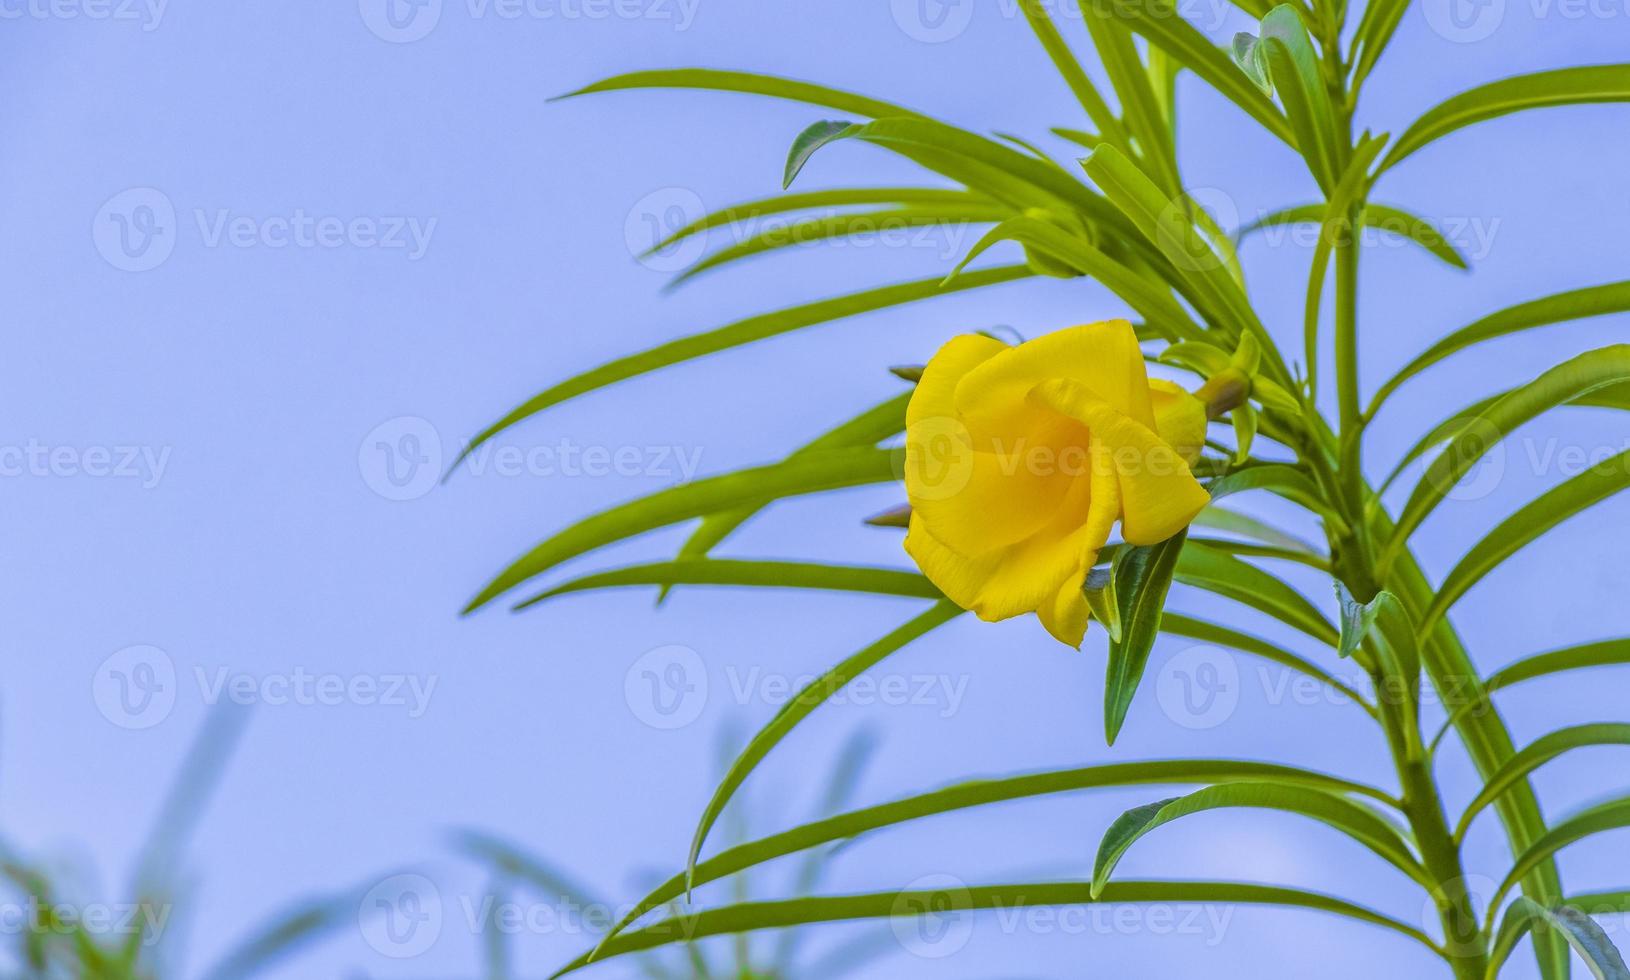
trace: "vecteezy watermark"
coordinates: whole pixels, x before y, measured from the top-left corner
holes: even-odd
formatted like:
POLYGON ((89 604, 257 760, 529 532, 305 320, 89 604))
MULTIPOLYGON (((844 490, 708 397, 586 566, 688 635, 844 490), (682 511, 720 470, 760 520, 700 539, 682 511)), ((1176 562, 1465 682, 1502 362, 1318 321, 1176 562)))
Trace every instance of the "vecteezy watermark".
POLYGON ((372 887, 359 902, 358 923, 362 936, 369 946, 381 955, 395 959, 411 958, 427 952, 440 936, 443 923, 443 906, 440 891, 431 879, 419 874, 406 873, 392 876, 372 887))
POLYGON ((713 692, 721 692, 736 706, 759 704, 779 708, 793 702, 872 707, 878 706, 931 710, 943 718, 955 715, 966 697, 969 675, 867 672, 840 684, 817 674, 794 675, 765 670, 761 665, 725 665, 723 686, 715 682, 701 656, 691 647, 671 643, 645 652, 630 665, 624 679, 624 698, 634 716, 652 728, 671 730, 686 726, 700 718, 713 692))
POLYGON ((129 23, 138 25, 143 32, 152 32, 161 25, 169 0, 0 0, 0 21, 83 21, 129 23))
MULTIPOLYGON (((1512 5, 1506 0, 1421 0, 1420 9, 1430 29, 1441 38, 1456 44, 1476 43, 1492 37, 1507 21, 1512 5)), ((1630 21, 1630 0, 1528 0, 1528 15, 1536 22, 1630 21)))
POLYGON ((135 481, 145 490, 157 487, 164 476, 172 450, 170 446, 115 445, 69 446, 44 444, 34 438, 21 445, 0 445, 0 478, 68 478, 119 479, 135 481))
POLYGON ((641 655, 626 671, 624 683, 625 701, 635 717, 650 727, 662 730, 673 730, 689 725, 702 715, 709 697, 709 680, 706 667, 697 651, 683 645, 671 644, 655 648, 641 655))
POLYGON ((944 959, 961 951, 971 939, 974 927, 971 892, 963 881, 950 874, 930 874, 915 879, 897 894, 891 905, 890 928, 899 944, 912 955, 926 959, 944 959))
MULTIPOLYGON (((683 483, 694 479, 701 465, 702 448, 673 445, 583 445, 565 437, 552 444, 525 447, 486 440, 460 455, 457 472, 472 477, 559 479, 602 478, 647 478, 683 483)), ((366 486, 387 500, 404 501, 422 497, 438 486, 445 462, 442 438, 434 424, 418 416, 400 416, 383 422, 365 435, 358 448, 358 469, 366 486)))
POLYGON ((64 902, 45 902, 32 895, 19 902, 10 901, 0 902, 0 935, 12 936, 65 937, 86 934, 99 937, 139 937, 140 946, 151 946, 159 942, 172 912, 171 904, 146 902, 76 904, 64 902))
MULTIPOLYGON (((936 44, 954 40, 966 32, 972 21, 976 6, 1005 21, 1013 21, 1026 16, 1020 0, 890 0, 890 12, 896 26, 912 40, 928 44, 936 44)), ((1233 13, 1228 0, 1178 0, 1168 9, 1157 10, 1138 0, 1041 0, 1040 4, 1053 20, 1080 24, 1085 16, 1126 17, 1134 10, 1139 17, 1158 16, 1181 17, 1203 31, 1214 32, 1225 26, 1233 13)))
MULTIPOLYGON (((700 0, 463 0, 464 12, 471 21, 591 22, 606 21, 645 21, 670 24, 676 32, 686 31, 693 25, 700 0)), ((446 8, 459 6, 448 0, 359 0, 359 11, 366 28, 380 39, 395 44, 411 43, 429 36, 442 20, 446 8)))
POLYGON ((1185 728, 1203 730, 1217 727, 1231 718, 1238 705, 1241 691, 1238 663, 1231 654, 1218 648, 1202 645, 1188 648, 1168 659, 1158 673, 1155 686, 1157 700, 1167 718, 1185 728))
POLYGON ((189 673, 179 673, 173 660, 165 650, 149 645, 137 645, 118 650, 99 664, 92 681, 92 698, 103 717, 119 727, 135 730, 151 728, 170 716, 188 679, 200 702, 210 706, 225 701, 241 705, 316 707, 360 706, 399 709, 411 720, 424 716, 438 683, 438 676, 407 673, 343 673, 309 670, 298 665, 290 671, 248 672, 221 665, 194 665, 189 673))
POLYGON ((371 215, 349 216, 313 214, 297 207, 284 214, 252 215, 229 208, 192 208, 189 222, 182 220, 169 196, 153 187, 136 187, 118 193, 105 202, 93 218, 92 237, 97 250, 108 263, 126 272, 143 272, 157 268, 170 258, 184 233, 206 249, 333 251, 347 249, 399 252, 410 262, 425 257, 436 229, 438 218, 400 215, 371 215))

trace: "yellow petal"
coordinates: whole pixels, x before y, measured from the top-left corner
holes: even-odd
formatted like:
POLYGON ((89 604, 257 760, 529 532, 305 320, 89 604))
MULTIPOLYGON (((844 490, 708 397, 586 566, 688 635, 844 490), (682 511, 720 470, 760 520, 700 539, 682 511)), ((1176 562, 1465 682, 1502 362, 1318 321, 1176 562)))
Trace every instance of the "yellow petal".
POLYGON ((1037 610, 1038 618, 1051 635, 1062 642, 1079 649, 1087 630, 1089 607, 1082 590, 1086 579, 1111 531, 1120 511, 1120 495, 1118 479, 1109 451, 1103 447, 1095 449, 1089 521, 1080 534, 1086 549, 1081 556, 1079 568, 1062 586, 1051 602, 1041 605, 1037 610))
POLYGON ((1023 541, 975 555, 959 551, 937 537, 928 523, 914 511, 904 546, 927 578, 957 604, 976 613, 982 620, 995 621, 1031 612, 1057 597, 1065 581, 1082 569, 1083 559, 1090 560, 1106 539, 1113 515, 1105 520, 1090 503, 1093 480, 1077 480, 1057 518, 1023 541))
POLYGON ((1200 457, 1208 431, 1208 421, 1205 403, 1178 384, 1162 379, 1149 379, 1156 431, 1164 441, 1176 449, 1186 462, 1191 464, 1200 457))
POLYGON ((1188 525, 1209 502, 1209 495, 1193 476, 1186 462, 1156 432, 1114 409, 1088 389, 1064 380, 1041 385, 1032 397, 1058 410, 1079 419, 1091 430, 1094 447, 1104 446, 1110 452, 1121 493, 1122 537, 1132 545, 1151 545, 1167 539, 1188 525))
POLYGON ((957 387, 956 404, 971 424, 987 425, 997 431, 1024 431, 1034 426, 1035 409, 1025 398, 1036 385, 1055 379, 1067 379, 1091 389, 1110 406, 1151 428, 1155 425, 1142 353, 1132 326, 1122 319, 1059 330, 1003 351, 968 372, 957 387))
POLYGON ((1075 478, 1066 466, 1052 465, 1074 443, 1085 456, 1086 433, 1076 422, 1056 416, 1037 419, 1030 429, 1002 436, 971 430, 954 405, 954 393, 969 371, 1013 349, 987 337, 970 335, 952 339, 930 361, 907 410, 905 483, 910 502, 936 539, 963 555, 978 555, 1022 541, 1057 518, 1075 478))

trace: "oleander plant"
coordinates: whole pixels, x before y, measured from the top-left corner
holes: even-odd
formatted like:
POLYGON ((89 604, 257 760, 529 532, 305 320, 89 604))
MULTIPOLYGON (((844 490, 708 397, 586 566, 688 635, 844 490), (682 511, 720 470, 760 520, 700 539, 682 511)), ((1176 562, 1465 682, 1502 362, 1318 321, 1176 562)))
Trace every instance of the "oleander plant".
POLYGON ((1050 135, 1075 149, 1060 160, 1020 137, 975 133, 887 101, 787 78, 710 69, 651 70, 609 78, 572 95, 667 87, 744 93, 814 106, 786 161, 786 187, 827 145, 857 140, 903 157, 926 172, 921 185, 790 192, 712 213, 678 230, 658 247, 724 228, 747 229, 680 275, 719 267, 798 241, 842 238, 887 221, 909 226, 956 222, 989 229, 941 274, 765 313, 606 363, 540 392, 479 435, 473 447, 569 399, 708 355, 859 314, 1035 277, 1096 281, 1122 304, 1022 343, 997 331, 957 335, 898 373, 908 388, 771 463, 671 487, 580 520, 528 550, 476 594, 467 612, 508 597, 523 606, 586 589, 712 586, 798 588, 919 597, 927 609, 812 682, 745 745, 701 814, 687 861, 559 976, 614 957, 721 934, 959 909, 1094 903, 1205 902, 1272 905, 1350 917, 1407 937, 1458 980, 1493 977, 1526 942, 1546 980, 1568 977, 1577 957, 1597 977, 1630 977, 1595 913, 1630 908, 1630 891, 1582 895, 1564 890, 1555 856, 1572 842, 1630 824, 1630 795, 1547 820, 1529 780, 1536 768, 1579 747, 1630 744, 1630 723, 1579 724, 1516 746, 1493 697, 1499 690, 1543 676, 1630 661, 1630 638, 1540 653, 1482 677, 1454 627, 1454 606, 1476 583, 1556 526, 1630 485, 1627 454, 1590 468, 1515 510, 1431 581, 1411 548, 1415 533, 1516 427, 1564 405, 1630 410, 1630 344, 1572 356, 1508 391, 1490 391, 1427 430, 1401 459, 1372 459, 1365 432, 1400 387, 1493 338, 1630 308, 1630 281, 1575 289, 1499 310, 1454 331, 1410 328, 1437 338, 1374 391, 1360 387, 1358 302, 1365 228, 1387 227, 1452 265, 1465 262, 1431 220, 1371 200, 1378 186, 1422 148, 1493 117, 1552 106, 1630 101, 1630 64, 1560 68, 1471 86, 1389 135, 1355 130, 1354 114, 1408 1, 1373 0, 1359 13, 1341 0, 1232 0, 1258 26, 1220 47, 1167 0, 1089 0, 1064 19, 1041 0, 1018 0, 1025 20, 1081 112, 1050 135), (1104 732, 1113 745, 1162 632, 1259 656, 1351 693, 1384 736, 1397 774, 1390 787, 1268 762, 1197 759, 1134 761, 973 781, 839 814, 704 855, 711 831, 744 780, 802 720, 858 675, 967 611, 986 621, 1033 614, 1063 646, 1105 651, 1104 732), (788 855, 939 814, 1040 795, 1129 785, 1189 785, 1193 792, 1130 809, 1104 830, 1089 879, 689 906, 690 890, 788 855), (1317 228, 1301 324, 1267 323, 1254 303, 1233 237, 1186 189, 1176 149, 1177 79, 1185 71, 1230 101, 1260 130, 1239 137, 1282 141, 1303 160, 1323 200, 1289 201, 1245 230, 1293 224, 1317 228), (1347 835, 1416 884, 1438 922, 1408 923, 1334 895, 1257 883, 1126 879, 1115 872, 1122 855, 1164 824, 1217 808, 1265 808, 1305 816, 1347 835), (754 515, 787 498, 874 484, 904 484, 902 507, 869 520, 906 531, 897 567, 715 558, 715 549, 754 515), (1275 618, 1306 640, 1299 651, 1164 607, 1174 580, 1275 618), (557 578, 563 564, 636 534, 695 522, 674 559, 557 578), (1502 826, 1512 858, 1489 895, 1469 886, 1462 850, 1469 825, 1487 810, 1502 826), (1433 761, 1445 737, 1460 740, 1482 786, 1462 813, 1447 808, 1433 761), (1222 501, 1231 495, 1276 495, 1323 528, 1315 546, 1222 501), (1297 565, 1329 575, 1331 592, 1311 598, 1274 573, 1297 565), (1347 665, 1370 679, 1358 692, 1331 673, 1347 665), (1448 707, 1442 729, 1423 720, 1428 697, 1448 707), (1413 481, 1400 509, 1383 505, 1382 491, 1413 481), (1020 262, 990 264, 999 242, 1020 262), (754 232, 768 215, 793 226, 754 232))

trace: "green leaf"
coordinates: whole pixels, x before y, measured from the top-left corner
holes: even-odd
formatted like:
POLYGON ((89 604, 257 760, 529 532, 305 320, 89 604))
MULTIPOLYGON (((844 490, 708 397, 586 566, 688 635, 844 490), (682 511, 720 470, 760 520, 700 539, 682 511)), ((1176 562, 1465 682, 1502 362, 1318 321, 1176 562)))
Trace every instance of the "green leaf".
POLYGON ((1584 472, 1549 490, 1507 518, 1469 550, 1444 580, 1437 598, 1425 616, 1427 623, 1444 613, 1490 571, 1559 524, 1630 486, 1630 449, 1592 466, 1584 472))
POLYGON ((1192 371, 1202 377, 1208 378, 1225 370, 1230 366, 1230 356, 1226 351, 1211 344, 1200 341, 1184 341, 1165 347, 1156 358, 1162 363, 1175 365, 1192 371))
POLYGON ((1386 171, 1419 149, 1448 134, 1472 124, 1526 109, 1571 105, 1630 101, 1630 65, 1604 65, 1557 69, 1513 77, 1482 86, 1454 96, 1425 113, 1406 130, 1378 168, 1378 173, 1386 171))
POLYGON ((1555 294, 1498 311, 1446 336, 1411 361, 1377 390, 1366 415, 1373 418, 1381 405, 1397 388, 1429 367, 1458 352, 1486 340, 1534 328, 1595 316, 1630 311, 1630 281, 1623 281, 1555 294))
POLYGON ((613 76, 558 97, 564 99, 591 94, 622 90, 675 88, 726 91, 785 99, 873 118, 888 116, 918 116, 913 111, 894 104, 815 84, 755 73, 706 69, 671 69, 642 71, 613 76))
MULTIPOLYGON (((1265 905, 1312 909, 1382 926, 1435 950, 1435 944, 1417 928, 1344 900, 1291 888, 1228 882, 1125 881, 1110 884, 1096 901, 1090 894, 1090 886, 1079 881, 977 886, 961 889, 902 891, 745 903, 676 916, 635 932, 624 933, 602 944, 592 961, 717 935, 817 923, 890 918, 933 910, 937 913, 992 909, 1119 903, 1216 903, 1265 905)), ((552 975, 551 980, 579 970, 591 963, 591 954, 585 954, 552 975)))
POLYGON ((814 152, 823 146, 840 139, 855 136, 861 128, 848 120, 816 122, 805 129, 796 137, 790 149, 784 170, 783 190, 790 186, 814 152))
POLYGON ((1523 877, 1565 847, 1594 834, 1630 826, 1630 798, 1612 800, 1559 822, 1533 842, 1516 860, 1513 867, 1496 891, 1489 905, 1489 925, 1492 930, 1493 918, 1506 897, 1523 877))
POLYGON ((536 891, 538 895, 552 899, 567 899, 587 905, 605 904, 597 894, 572 876, 543 859, 510 842, 486 832, 472 829, 459 829, 452 835, 454 848, 510 879, 524 883, 536 891))
POLYGON ((718 211, 710 212, 672 232, 642 253, 647 256, 663 250, 686 238, 719 228, 785 213, 810 209, 886 204, 936 206, 990 206, 993 202, 982 196, 960 189, 905 187, 882 187, 878 188, 847 188, 782 194, 740 203, 718 211))
POLYGON ((1121 603, 1117 593, 1115 572, 1113 567, 1090 569, 1083 587, 1083 592, 1089 606, 1091 617, 1101 623, 1106 630, 1112 643, 1119 643, 1124 636, 1121 615, 1121 603))
POLYGON ((1381 560, 1383 567, 1434 508, 1489 449, 1515 429, 1550 408, 1564 404, 1601 387, 1630 380, 1630 345, 1615 345, 1584 353, 1545 372, 1533 381, 1519 387, 1475 415, 1452 440, 1440 456, 1431 463, 1401 512, 1396 529, 1381 560))
POLYGON ((1219 255, 1192 223, 1187 207, 1171 200, 1120 151, 1105 144, 1081 164, 1090 178, 1167 261, 1212 318, 1232 325, 1237 331, 1254 330, 1266 344, 1271 344, 1239 286, 1229 272, 1225 258, 1219 255))
POLYGON ((1114 141, 1123 144, 1126 140, 1122 125, 1096 88, 1058 31, 1043 0, 1019 0, 1019 5, 1035 35, 1094 126, 1114 141))
MULTIPOLYGON (((1400 208, 1367 201, 1362 216, 1364 227, 1399 235, 1412 242, 1449 265, 1464 270, 1470 268, 1467 260, 1431 221, 1400 208)), ((1251 235, 1268 228, 1307 224, 1323 224, 1327 206, 1320 204, 1308 204, 1268 212, 1239 229, 1236 236, 1242 241, 1251 235)))
POLYGON ((1211 481, 1207 487, 1214 502, 1233 494, 1259 489, 1264 489, 1301 506, 1321 518, 1339 533, 1346 529, 1346 523, 1335 510, 1328 505, 1316 484, 1299 469, 1289 464, 1267 463, 1242 468, 1211 481))
POLYGON ((1258 425, 1257 413, 1249 404, 1236 406, 1230 413, 1230 419, 1236 438, 1236 447, 1233 459, 1234 465, 1241 465, 1249 460, 1258 425))
POLYGON ((1264 53, 1257 37, 1249 32, 1238 32, 1233 37, 1229 52, 1234 63, 1266 95, 1272 97, 1273 87, 1264 53))
POLYGON ((1522 936, 1531 929, 1548 928, 1562 935, 1587 966, 1596 980, 1630 980, 1630 972, 1618 950, 1598 924, 1586 913, 1566 904, 1549 909, 1526 898, 1519 898, 1508 910, 1497 935, 1491 955, 1487 977, 1494 978, 1522 936))
POLYGON ((1487 779, 1483 788, 1467 807, 1455 830, 1455 840, 1462 840, 1476 815, 1499 799, 1504 792, 1535 770, 1563 753, 1582 747, 1614 745, 1630 745, 1630 724, 1601 723, 1576 726, 1548 733, 1515 754, 1494 774, 1487 779))
POLYGON ((714 252, 688 267, 669 283, 669 288, 676 287, 703 273, 746 258, 790 247, 910 228, 947 226, 959 228, 971 224, 999 222, 1012 214, 1011 210, 994 204, 980 204, 972 203, 915 206, 814 217, 762 229, 714 252))
POLYGON ((1271 133, 1294 147, 1296 141, 1290 127, 1271 100, 1249 79, 1236 68, 1229 56, 1183 18, 1171 0, 1088 0, 1095 9, 1111 17, 1122 19, 1131 30, 1142 35, 1216 90, 1239 106, 1271 133))
POLYGON ((1108 15, 1098 5, 1085 4, 1080 8, 1099 59, 1115 90, 1129 134, 1139 151, 1139 158, 1146 171, 1167 194, 1174 196, 1181 194, 1181 180, 1178 174, 1174 142, 1148 72, 1127 25, 1120 18, 1108 15))
POLYGON ((1335 115, 1321 71, 1319 57, 1310 42, 1299 11, 1289 3, 1277 6, 1262 20, 1260 44, 1274 89, 1278 94, 1297 144, 1320 188, 1329 193, 1348 164, 1344 158, 1346 139, 1337 129, 1335 115))
POLYGON ((1352 595, 1345 584, 1338 579, 1335 583, 1335 589, 1341 609, 1340 634, 1338 653, 1341 658, 1350 658, 1360 649, 1363 642, 1368 636, 1380 611, 1380 594, 1367 603, 1359 603, 1352 595))
POLYGON ((1357 794, 1394 807, 1398 803, 1380 789, 1318 772, 1275 764, 1241 760, 1181 759, 1132 762, 1036 772, 1004 777, 966 781, 918 795, 817 820, 762 839, 729 848, 695 866, 693 877, 686 871, 675 874, 638 901, 610 931, 604 941, 653 910, 684 895, 688 887, 697 887, 784 856, 834 841, 852 839, 869 832, 944 813, 1019 799, 1100 788, 1139 785, 1217 784, 1234 781, 1273 782, 1321 788, 1331 792, 1357 794))
POLYGON ((1409 5, 1407 0, 1374 0, 1366 5, 1354 37, 1353 51, 1356 55, 1352 80, 1348 88, 1355 92, 1360 88, 1389 42, 1409 5))
POLYGON ((562 595, 609 588, 691 585, 829 590, 929 599, 944 598, 937 588, 918 572, 890 568, 801 562, 716 559, 683 559, 635 565, 593 573, 561 583, 514 606, 518 611, 562 595))
MULTIPOLYGON (((905 426, 905 412, 912 395, 908 392, 874 406, 823 434, 795 451, 795 455, 856 446, 870 446, 901 432, 905 426)), ((677 557, 681 559, 703 558, 732 533, 773 501, 767 500, 758 504, 731 511, 707 515, 681 547, 677 557)))
POLYGON ((495 435, 532 416, 570 399, 659 369, 807 327, 889 307, 1029 277, 1031 271, 1021 264, 969 272, 948 285, 936 277, 886 286, 750 317, 717 329, 672 341, 640 353, 619 358, 559 383, 534 396, 479 433, 459 455, 448 472, 455 470, 464 458, 495 435))
POLYGON ((1570 670, 1601 666, 1630 664, 1630 639, 1618 639, 1583 644, 1551 651, 1520 660, 1495 672, 1484 684, 1489 692, 1530 680, 1570 670))
POLYGON ((1244 807, 1274 809, 1310 817, 1346 834, 1428 888, 1434 888, 1430 875, 1417 863, 1405 842, 1391 825, 1369 809, 1343 797, 1318 790, 1282 784, 1241 782, 1208 787, 1185 796, 1155 802, 1128 810, 1111 825, 1102 838, 1094 864, 1091 889, 1095 898, 1102 893, 1122 855, 1135 843, 1155 829, 1188 815, 1216 809, 1244 807))
POLYGON ((852 447, 796 456, 778 464, 742 470, 675 486, 607 510, 579 522, 538 544, 486 585, 464 609, 467 614, 501 594, 567 560, 608 544, 696 517, 758 503, 766 499, 800 495, 895 480, 902 464, 903 451, 852 447))
POLYGON ((707 805, 694 833, 687 864, 687 891, 694 885, 697 863, 708 833, 739 786, 767 755, 796 725, 855 678, 914 640, 962 614, 962 609, 947 601, 940 601, 922 614, 832 668, 807 686, 781 708, 770 722, 756 734, 732 764, 707 805))
POLYGON ((1111 571, 1119 611, 1120 637, 1111 639, 1108 651, 1104 709, 1106 741, 1113 745, 1123 724, 1132 699, 1141 680, 1160 627, 1165 601, 1179 557, 1185 548, 1186 530, 1154 546, 1122 548, 1115 553, 1111 571))
POLYGON ((1200 513, 1191 524, 1226 532, 1258 541, 1287 550, 1299 551, 1322 562, 1328 560, 1318 548, 1304 540, 1255 518, 1213 503, 1200 513))
POLYGON ((1165 337, 1196 337, 1205 335, 1163 284, 1114 259, 1082 238, 1067 233, 1052 223, 1029 215, 1006 220, 985 234, 946 279, 947 284, 957 282, 967 264, 994 244, 1004 240, 1013 240, 1045 253, 1060 263, 1094 277, 1127 303, 1165 337))
POLYGON ((1274 576, 1256 567, 1201 544, 1191 542, 1183 549, 1174 577, 1183 584, 1213 592, 1259 610, 1333 647, 1339 644, 1339 633, 1306 598, 1274 576))

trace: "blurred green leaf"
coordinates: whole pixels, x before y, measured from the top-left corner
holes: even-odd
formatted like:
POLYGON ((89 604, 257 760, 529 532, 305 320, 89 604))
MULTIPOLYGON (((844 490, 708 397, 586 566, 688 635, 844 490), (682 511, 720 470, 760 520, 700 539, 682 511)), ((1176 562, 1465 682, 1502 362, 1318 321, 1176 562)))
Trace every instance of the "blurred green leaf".
POLYGON ((1160 632, 1162 615, 1175 568, 1184 549, 1187 534, 1186 529, 1173 537, 1154 546, 1122 548, 1115 553, 1111 570, 1118 607, 1119 637, 1112 637, 1108 649, 1104 702, 1104 720, 1106 740, 1111 746, 1115 742, 1142 677, 1155 641, 1160 632))

